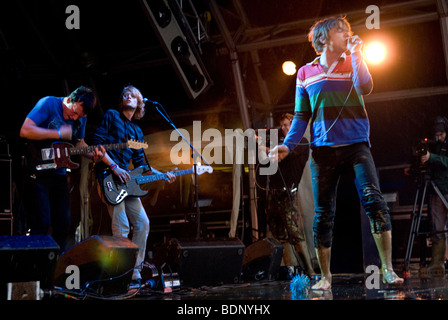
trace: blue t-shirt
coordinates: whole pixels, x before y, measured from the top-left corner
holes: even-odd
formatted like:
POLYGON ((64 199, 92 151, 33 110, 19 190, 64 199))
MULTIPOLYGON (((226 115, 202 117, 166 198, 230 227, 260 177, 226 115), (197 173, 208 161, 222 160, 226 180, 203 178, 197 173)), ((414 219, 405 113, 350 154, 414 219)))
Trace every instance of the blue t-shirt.
MULTIPOLYGON (((56 97, 48 96, 39 100, 35 106, 26 117, 34 121, 37 126, 46 129, 57 129, 66 124, 71 125, 73 132, 73 139, 72 143, 76 143, 78 139, 83 139, 85 136, 85 130, 87 118, 86 117, 80 118, 77 120, 66 120, 63 116, 63 97, 56 97)), ((65 174, 65 168, 58 168, 55 173, 61 174, 65 174)))
POLYGON ((63 97, 53 97, 49 96, 43 98, 39 100, 35 106, 29 113, 27 117, 34 121, 38 127, 49 129, 58 129, 63 125, 68 124, 72 126, 73 130, 73 139, 83 139, 85 136, 85 128, 87 119, 86 117, 80 118, 76 121, 72 120, 67 120, 63 118, 63 97))

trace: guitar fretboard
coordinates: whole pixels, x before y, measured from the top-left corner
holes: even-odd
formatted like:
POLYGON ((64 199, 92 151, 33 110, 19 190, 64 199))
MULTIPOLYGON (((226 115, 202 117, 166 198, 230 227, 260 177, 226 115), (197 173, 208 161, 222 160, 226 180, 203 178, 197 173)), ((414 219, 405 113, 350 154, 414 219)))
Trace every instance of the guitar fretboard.
MULTIPOLYGON (((136 181, 138 184, 142 184, 156 181, 161 180, 165 180, 167 176, 165 172, 161 174, 156 174, 136 177, 136 181)), ((188 169, 184 170, 170 172, 177 177, 178 176, 194 173, 194 169, 188 169)))
MULTIPOLYGON (((96 148, 100 149, 100 148, 99 144, 98 146, 77 147, 70 148, 69 151, 70 155, 84 155, 88 153, 93 152, 96 148)), ((109 150, 120 149, 124 149, 128 147, 128 142, 123 143, 108 144, 104 145, 103 146, 107 152, 109 150)))

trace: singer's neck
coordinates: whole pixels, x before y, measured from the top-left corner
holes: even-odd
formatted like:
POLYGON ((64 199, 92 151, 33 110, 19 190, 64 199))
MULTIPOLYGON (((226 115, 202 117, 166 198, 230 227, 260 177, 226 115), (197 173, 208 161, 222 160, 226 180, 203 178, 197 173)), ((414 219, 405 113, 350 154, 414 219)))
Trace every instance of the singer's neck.
POLYGON ((334 62, 338 60, 341 56, 343 52, 338 52, 329 50, 325 48, 322 54, 321 55, 320 61, 321 65, 327 67, 325 68, 330 68, 334 62))

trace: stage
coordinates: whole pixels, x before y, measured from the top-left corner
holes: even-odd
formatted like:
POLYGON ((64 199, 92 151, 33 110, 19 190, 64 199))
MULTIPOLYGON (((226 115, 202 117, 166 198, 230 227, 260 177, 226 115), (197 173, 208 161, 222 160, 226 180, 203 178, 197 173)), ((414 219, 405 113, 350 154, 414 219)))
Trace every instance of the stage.
MULTIPOLYGON (((109 295, 99 295, 86 292, 81 294, 77 292, 64 290, 52 290, 51 296, 46 296, 44 300, 69 300, 136 301, 185 301, 186 303, 194 301, 232 301, 236 304, 246 301, 296 301, 300 300, 307 301, 323 300, 327 301, 331 300, 338 301, 374 300, 378 301, 387 300, 403 300, 407 301, 418 300, 438 301, 443 300, 448 300, 448 293, 447 278, 420 278, 414 267, 409 278, 405 278, 404 284, 390 285, 380 282, 378 288, 368 289, 369 274, 333 274, 332 290, 313 290, 309 288, 318 280, 311 280, 309 285, 302 291, 296 291, 290 287, 291 280, 268 280, 245 282, 237 284, 225 284, 217 286, 202 286, 195 288, 180 287, 173 289, 151 289, 149 285, 144 284, 138 288, 131 288, 126 292, 109 295)), ((401 272, 397 272, 401 277, 401 272)))
POLYGON ((64 290, 53 289, 40 301, 7 301, 3 304, 4 310, 17 311, 19 307, 28 305, 34 310, 56 310, 49 316, 68 312, 73 316, 105 317, 120 314, 130 314, 147 317, 157 316, 166 319, 236 319, 253 318, 278 319, 289 316, 303 317, 313 315, 326 316, 343 315, 348 319, 367 315, 367 314, 387 316, 414 317, 418 314, 437 314, 444 311, 447 305, 448 291, 446 278, 421 279, 415 269, 402 285, 386 285, 381 283, 379 289, 369 289, 365 286, 369 274, 334 274, 332 289, 328 291, 314 290, 306 290, 302 292, 293 292, 290 287, 291 280, 271 280, 244 282, 236 284, 226 284, 215 286, 203 286, 195 288, 180 288, 172 290, 152 289, 144 285, 140 288, 130 289, 126 292, 109 295, 98 295, 90 293, 81 294, 64 290))

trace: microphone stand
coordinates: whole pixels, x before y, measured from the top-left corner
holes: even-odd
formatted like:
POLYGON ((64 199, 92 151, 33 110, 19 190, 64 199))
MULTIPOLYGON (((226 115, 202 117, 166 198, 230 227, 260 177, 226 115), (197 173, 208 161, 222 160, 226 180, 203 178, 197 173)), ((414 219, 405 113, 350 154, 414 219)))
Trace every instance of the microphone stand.
POLYGON ((196 158, 199 157, 206 165, 210 165, 203 157, 194 147, 190 141, 178 130, 169 116, 166 112, 161 104, 155 101, 151 101, 147 99, 144 99, 145 103, 150 102, 164 119, 171 125, 174 129, 189 145, 192 151, 192 155, 194 171, 195 179, 195 192, 196 214, 196 222, 197 226, 196 233, 196 239, 200 239, 201 234, 200 225, 200 212, 198 194, 198 182, 197 167, 196 158), (163 110, 163 113, 159 108, 160 106, 163 110))

